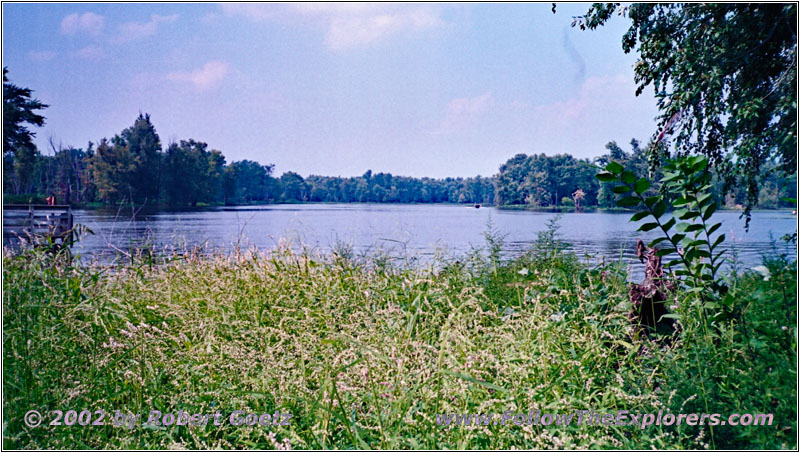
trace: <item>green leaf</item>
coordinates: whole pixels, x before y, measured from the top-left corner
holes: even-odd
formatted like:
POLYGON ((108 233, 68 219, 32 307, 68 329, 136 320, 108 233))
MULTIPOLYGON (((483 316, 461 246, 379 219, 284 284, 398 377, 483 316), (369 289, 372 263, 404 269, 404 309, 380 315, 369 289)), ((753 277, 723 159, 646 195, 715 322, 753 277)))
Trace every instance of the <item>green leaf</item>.
POLYGON ((668 238, 666 237, 660 237, 654 240, 649 243, 648 247, 652 248, 659 243, 664 241, 668 241, 668 238))
POLYGON ((634 206, 638 205, 640 200, 637 197, 629 196, 621 199, 616 202, 617 206, 623 207, 627 207, 634 206))
POLYGON ((707 201, 712 200, 713 196, 712 192, 711 193, 705 194, 698 197, 698 205, 703 206, 707 201))
POLYGON ((618 181, 618 177, 610 173, 604 172, 595 175, 595 177, 599 180, 603 182, 611 182, 618 181))
POLYGON ((692 163, 692 170, 695 172, 703 170, 707 167, 708 163, 708 161, 705 157, 701 156, 694 156, 696 157, 692 163))
POLYGON ((633 222, 638 221, 650 215, 651 214, 647 211, 640 211, 633 215, 630 220, 631 221, 633 222))
POLYGON ((612 188, 612 192, 617 194, 621 194, 625 193, 630 192, 631 189, 629 187, 625 186, 617 186, 612 188))
POLYGON ((642 231, 644 232, 653 230, 654 229, 659 227, 658 223, 654 222, 650 222, 652 223, 646 223, 641 225, 637 230, 638 231, 642 231))
POLYGON ((719 228, 722 226, 721 222, 716 224, 715 224, 709 228, 707 234, 710 235, 714 232, 719 228))
POLYGON ((681 196, 672 203, 674 207, 683 206, 689 203, 691 201, 686 198, 682 196, 681 196))
POLYGON ((725 240, 725 235, 723 234, 716 238, 716 239, 712 245, 711 248, 712 250, 725 240))
POLYGON ((621 175, 621 180, 627 184, 633 184, 637 181, 637 177, 632 172, 628 171, 624 171, 621 175))
POLYGON ((676 222, 675 218, 670 218, 667 222, 662 225, 662 229, 665 231, 668 231, 674 226, 676 222))
POLYGON ((680 222, 682 223, 678 223, 676 227, 677 231, 684 232, 691 232, 700 230, 704 227, 703 226, 702 224, 694 224, 686 222, 680 222))
POLYGON ((634 191, 638 194, 642 195, 641 194, 645 193, 650 186, 650 182, 643 178, 637 181, 634 185, 634 191))
POLYGON ((645 204, 646 206, 651 207, 660 200, 660 197, 658 196, 650 196, 652 197, 647 197, 645 200, 645 204))
POLYGON ((676 215, 680 220, 684 220, 693 219, 699 217, 700 213, 696 211, 684 210, 683 214, 681 215, 676 215))
MULTIPOLYGON (((671 260, 666 264, 665 263, 664 267, 668 267, 677 266, 684 263, 680 260, 671 260)), ((686 271, 676 271, 675 273, 679 275, 682 275, 679 273, 686 273, 686 271)))
POLYGON ((653 213, 656 218, 661 217, 659 216, 663 215, 667 208, 667 206, 664 200, 660 200, 652 209, 653 209, 653 213))
POLYGON ((676 243, 680 242, 681 241, 685 238, 686 235, 685 234, 677 233, 672 236, 672 241, 676 243))
POLYGON ((708 221, 717 209, 717 204, 715 203, 710 205, 703 211, 703 215, 702 217, 704 221, 708 221))
POLYGON ((661 257, 672 253, 676 253, 676 249, 672 248, 668 248, 668 249, 659 250, 656 252, 656 256, 661 257))
POLYGON ((608 172, 618 175, 623 172, 624 168, 623 166, 616 162, 611 161, 605 167, 608 172))
POLYGON ((665 172, 663 177, 661 181, 664 182, 668 182, 673 181, 679 178, 680 174, 677 173, 665 172))

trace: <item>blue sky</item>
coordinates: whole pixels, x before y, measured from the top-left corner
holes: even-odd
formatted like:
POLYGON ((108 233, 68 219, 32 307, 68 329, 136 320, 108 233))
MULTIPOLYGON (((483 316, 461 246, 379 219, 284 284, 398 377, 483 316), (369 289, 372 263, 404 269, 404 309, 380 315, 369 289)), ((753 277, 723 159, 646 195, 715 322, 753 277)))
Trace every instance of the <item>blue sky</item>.
POLYGON ((618 16, 602 29, 584 32, 570 27, 572 16, 585 13, 587 4, 559 4, 555 16, 549 4, 71 4, 3 4, 3 62, 13 83, 34 89, 36 96, 48 105, 46 126, 37 130, 37 145, 49 152, 49 141, 78 147, 110 137, 131 125, 140 111, 149 113, 165 147, 167 143, 194 137, 223 152, 228 161, 248 159, 275 164, 277 173, 292 170, 306 176, 310 174, 354 176, 368 169, 401 175, 442 177, 496 174, 499 165, 517 153, 570 153, 579 157, 595 157, 605 152, 604 145, 614 139, 626 148, 632 136, 646 142, 655 129, 656 106, 650 90, 636 98, 633 77, 634 56, 622 53, 621 39, 629 20, 618 16))

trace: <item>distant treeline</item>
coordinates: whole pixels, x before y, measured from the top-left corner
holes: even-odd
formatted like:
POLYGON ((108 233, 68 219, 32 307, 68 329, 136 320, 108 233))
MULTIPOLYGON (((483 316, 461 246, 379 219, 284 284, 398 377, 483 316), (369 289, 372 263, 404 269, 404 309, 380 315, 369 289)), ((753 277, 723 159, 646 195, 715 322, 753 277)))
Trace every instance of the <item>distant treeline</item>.
MULTIPOLYGON (((577 159, 568 154, 559 154, 551 156, 518 154, 500 166, 499 174, 495 176, 496 202, 500 205, 527 205, 539 207, 573 206, 610 208, 615 206, 616 195, 613 190, 618 183, 600 183, 594 175, 610 161, 617 161, 639 176, 648 177, 654 183, 649 190, 653 192, 659 189, 658 181, 662 176, 659 170, 652 171, 646 152, 637 140, 632 139, 630 152, 625 151, 612 141, 606 145, 607 153, 591 161, 587 159, 577 159)), ((794 204, 782 198, 796 198, 797 188, 796 174, 788 176, 779 171, 776 164, 768 164, 762 171, 758 207, 766 208, 790 207, 794 204)), ((725 181, 714 176, 712 189, 727 207, 735 207, 746 202, 746 187, 736 179, 725 181)))
POLYGON ((227 163, 222 151, 210 149, 206 143, 190 139, 171 144, 164 150, 149 116, 140 114, 132 126, 110 139, 103 139, 96 145, 90 142, 86 149, 53 147, 53 155, 44 155, 34 148, 4 153, 4 190, 6 202, 43 202, 46 197, 55 195, 58 202, 83 205, 95 203, 113 205, 129 202, 166 205, 175 207, 220 204, 316 202, 438 203, 471 203, 494 204, 494 178, 481 177, 436 179, 395 176, 389 173, 373 173, 369 170, 359 177, 334 177, 311 175, 307 179, 294 172, 287 172, 278 177, 274 176, 274 166, 246 160, 227 163))
MULTIPOLYGON (((631 152, 624 152, 614 141, 607 145, 607 153, 593 160, 577 159, 568 154, 544 155, 518 154, 499 167, 499 173, 492 177, 448 178, 441 179, 408 177, 368 171, 359 177, 302 176, 290 171, 278 177, 274 175, 274 165, 265 165, 249 160, 227 162, 221 151, 208 148, 208 144, 191 139, 169 144, 164 150, 149 116, 140 114, 132 126, 110 139, 102 139, 97 145, 90 143, 85 149, 52 147, 53 155, 43 155, 34 147, 4 153, 4 202, 43 202, 45 197, 55 195, 58 202, 80 205, 134 203, 177 207, 220 204, 319 202, 432 203, 455 203, 517 205, 544 207, 572 206, 583 207, 614 207, 613 185, 599 182, 594 176, 609 160, 616 160, 641 175, 649 175, 648 157, 635 139, 631 141, 631 152)), ((796 197, 796 176, 784 177, 772 167, 764 171, 759 206, 769 208, 792 206, 780 198, 796 197)), ((715 181, 715 190, 726 199, 726 205, 742 204, 746 198, 743 186, 731 182, 715 181)))

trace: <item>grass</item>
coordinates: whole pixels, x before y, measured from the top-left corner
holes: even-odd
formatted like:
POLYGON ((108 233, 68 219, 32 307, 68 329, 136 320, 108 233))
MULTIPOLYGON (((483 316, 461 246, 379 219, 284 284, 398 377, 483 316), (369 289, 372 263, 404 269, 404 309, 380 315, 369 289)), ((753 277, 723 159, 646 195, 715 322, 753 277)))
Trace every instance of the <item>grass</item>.
POLYGON ((479 253, 424 269, 397 268, 384 259, 355 259, 345 254, 322 256, 280 249, 269 253, 249 250, 227 255, 170 257, 159 263, 142 260, 109 269, 77 266, 34 252, 3 259, 3 445, 13 449, 291 448, 296 449, 592 448, 661 449, 706 448, 797 448, 796 264, 773 259, 768 281, 760 273, 730 276, 738 317, 722 323, 705 322, 688 293, 675 295, 683 331, 669 346, 630 334, 626 274, 620 265, 591 266, 553 248, 547 240, 526 256, 507 262, 479 253), (640 412, 773 413, 775 423, 765 427, 651 426, 643 430, 632 426, 533 426, 439 427, 434 418, 439 413, 527 412, 532 409, 555 412, 589 409, 599 412, 640 412), (293 413, 290 426, 178 426, 128 429, 110 426, 24 426, 21 418, 31 408, 41 411, 84 409, 146 413, 150 411, 230 414, 234 410, 293 413))

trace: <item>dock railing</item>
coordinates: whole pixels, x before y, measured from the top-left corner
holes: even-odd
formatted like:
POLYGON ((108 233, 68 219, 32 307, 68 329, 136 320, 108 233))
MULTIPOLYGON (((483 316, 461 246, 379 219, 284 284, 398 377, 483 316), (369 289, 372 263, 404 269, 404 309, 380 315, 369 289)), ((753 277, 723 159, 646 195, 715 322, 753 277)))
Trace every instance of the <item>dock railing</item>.
POLYGON ((47 242, 60 240, 62 244, 71 242, 73 230, 73 214, 69 205, 4 204, 3 208, 3 241, 4 245, 8 242, 16 240, 23 240, 33 243, 37 243, 43 240, 47 242))

